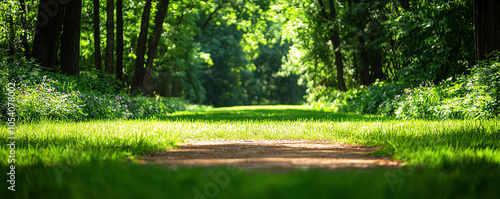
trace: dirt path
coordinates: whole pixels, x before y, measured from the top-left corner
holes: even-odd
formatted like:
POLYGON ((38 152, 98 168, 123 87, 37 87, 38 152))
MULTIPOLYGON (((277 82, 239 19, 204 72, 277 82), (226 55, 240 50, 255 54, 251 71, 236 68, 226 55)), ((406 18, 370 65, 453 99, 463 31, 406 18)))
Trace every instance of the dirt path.
POLYGON ((374 151, 380 147, 368 147, 335 143, 324 141, 296 140, 198 140, 179 145, 177 149, 168 150, 164 153, 153 155, 148 155, 144 157, 144 162, 149 163, 165 165, 173 167, 180 166, 208 166, 235 165, 244 169, 259 170, 273 169, 277 170, 316 167, 330 169, 363 168, 380 166, 393 167, 400 165, 401 161, 393 161, 388 157, 380 157, 366 156, 367 153, 374 151))

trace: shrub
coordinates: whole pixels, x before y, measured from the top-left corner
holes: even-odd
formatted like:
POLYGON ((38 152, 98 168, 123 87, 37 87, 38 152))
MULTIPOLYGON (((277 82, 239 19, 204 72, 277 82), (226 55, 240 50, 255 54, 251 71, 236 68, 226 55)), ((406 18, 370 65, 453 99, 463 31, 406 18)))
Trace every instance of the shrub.
POLYGON ((41 84, 35 84, 32 86, 28 86, 25 84, 19 85, 21 86, 16 89, 19 90, 17 97, 16 113, 19 120, 29 121, 30 120, 38 120, 43 118, 54 119, 65 119, 76 120, 84 118, 88 115, 79 107, 81 106, 78 100, 78 96, 74 92, 70 93, 65 93, 57 92, 50 82, 58 83, 56 80, 47 79, 45 75, 41 84))
POLYGON ((439 85, 434 85, 430 82, 422 82, 417 86, 396 82, 384 83, 386 82, 377 82, 370 86, 350 90, 344 93, 333 90, 329 90, 325 88, 317 90, 311 94, 308 100, 311 107, 322 109, 328 109, 336 111, 353 112, 393 116, 400 119, 481 119, 492 118, 500 116, 500 58, 499 53, 493 53, 489 60, 481 62, 474 67, 469 75, 459 77, 454 81, 450 78, 439 83, 439 85))
POLYGON ((5 121, 6 104, 5 85, 10 82, 15 82, 17 87, 16 91, 17 101, 16 109, 17 119, 23 121, 29 121, 45 119, 65 120, 106 119, 122 118, 126 119, 152 117, 184 110, 194 110, 205 107, 190 104, 189 101, 176 98, 165 98, 157 96, 153 98, 149 97, 137 96, 131 97, 122 90, 120 90, 120 82, 111 75, 105 74, 99 74, 98 71, 83 72, 79 77, 70 76, 58 73, 49 72, 45 70, 32 60, 23 57, 19 58, 5 58, 1 60, 0 84, 2 87, 0 94, 0 102, 1 120, 5 121))

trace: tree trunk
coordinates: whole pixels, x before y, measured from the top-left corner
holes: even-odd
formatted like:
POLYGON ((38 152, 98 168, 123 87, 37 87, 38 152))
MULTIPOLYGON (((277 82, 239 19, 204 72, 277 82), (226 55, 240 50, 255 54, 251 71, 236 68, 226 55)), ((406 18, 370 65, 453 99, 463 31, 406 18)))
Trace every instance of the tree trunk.
POLYGON ((500 15, 498 9, 500 6, 500 1, 496 0, 474 0, 474 23, 475 31, 474 29, 475 37, 475 55, 476 61, 487 59, 486 58, 487 55, 494 51, 500 51, 500 39, 498 39, 500 32, 500 15))
POLYGON ((55 62, 56 48, 61 31, 62 19, 63 14, 62 12, 62 8, 56 1, 48 0, 41 0, 39 6, 38 10, 38 14, 33 45, 32 55, 40 62, 42 66, 49 67, 53 67, 55 62))
POLYGON ((371 71, 372 77, 371 81, 372 83, 376 81, 377 79, 381 80, 385 80, 385 75, 383 72, 383 67, 381 58, 382 56, 378 49, 375 49, 375 52, 372 52, 371 55, 371 71))
POLYGON ((361 34, 359 37, 358 35, 358 48, 360 52, 361 66, 362 66, 361 71, 361 85, 367 86, 371 84, 370 80, 369 65, 368 56, 367 56, 365 40, 361 34))
POLYGON ((173 88, 174 86, 172 93, 172 97, 180 97, 181 95, 181 83, 180 78, 176 75, 174 75, 174 83, 173 88))
POLYGON ((339 90, 344 92, 347 91, 344 79, 343 66, 342 54, 340 48, 340 39, 338 35, 338 32, 335 31, 332 36, 332 42, 335 54, 335 60, 337 71, 337 78, 338 82, 339 90))
POLYGON ((113 73, 113 67, 114 37, 114 0, 107 0, 107 5, 106 10, 107 14, 106 29, 107 34, 106 35, 106 49, 105 66, 106 72, 110 74, 113 73))
POLYGON ((153 31, 152 38, 149 39, 148 44, 148 57, 146 65, 146 68, 152 68, 152 64, 156 56, 161 35, 163 28, 163 24, 166 14, 168 10, 169 0, 161 0, 155 19, 155 25, 153 31))
MULTIPOLYGON (((329 26, 330 40, 332 44, 334 51, 335 58, 335 62, 337 69, 337 78, 339 90, 344 92, 347 91, 345 83, 343 76, 344 76, 343 71, 343 64, 342 55, 340 47, 340 40, 338 31, 333 27, 328 24, 329 26)), ((321 8, 321 11, 326 22, 332 22, 335 20, 336 16, 336 12, 335 5, 333 0, 329 0, 330 15, 329 16, 327 15, 325 6, 322 0, 319 0, 319 4, 321 8)))
POLYGON ((146 72, 144 68, 145 60, 146 47, 148 30, 150 14, 152 0, 147 0, 144 9, 141 20, 141 24, 139 36, 137 44, 136 55, 137 57, 135 62, 134 71, 133 81, 131 87, 131 93, 138 91, 145 93, 145 91, 142 85, 144 78, 146 72))
POLYGON ((23 47, 25 56, 29 57, 30 55, 30 51, 28 42, 27 37, 27 31, 28 31, 26 23, 26 15, 27 17, 26 10, 25 0, 20 0, 20 6, 22 14, 21 16, 22 28, 21 40, 21 44, 23 47))
POLYGON ((61 44, 60 61, 62 72, 71 75, 79 76, 80 36, 81 30, 81 18, 82 0, 71 0, 65 7, 64 15, 63 30, 61 38, 61 44))
POLYGON ((116 72, 117 77, 121 82, 123 79, 123 30, 123 25, 124 27, 123 19, 123 0, 117 0, 117 45, 116 72))
POLYGON ((152 34, 152 37, 149 38, 148 43, 147 62, 146 60, 145 76, 143 80, 142 85, 148 95, 153 96, 153 92, 158 91, 158 81, 154 77, 150 76, 153 71, 153 62, 156 57, 157 51, 163 28, 164 19, 168 10, 169 0, 161 0, 159 6, 158 10, 155 17, 154 26, 152 34))
POLYGON ((94 14, 93 18, 93 22, 94 42, 94 48, 95 66, 97 70, 102 70, 101 52, 100 43, 100 22, 99 18, 100 14, 99 7, 99 0, 93 0, 93 14, 94 14))
POLYGON ((171 88, 170 88, 172 80, 172 74, 171 70, 167 69, 168 73, 167 74, 165 86, 165 93, 166 93, 165 97, 169 97, 173 96, 171 94, 171 88))

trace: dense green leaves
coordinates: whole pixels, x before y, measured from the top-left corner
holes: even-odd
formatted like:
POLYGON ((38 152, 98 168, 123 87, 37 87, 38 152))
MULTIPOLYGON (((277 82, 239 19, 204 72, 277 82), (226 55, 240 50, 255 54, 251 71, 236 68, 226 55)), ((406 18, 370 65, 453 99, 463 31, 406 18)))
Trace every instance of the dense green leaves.
MULTIPOLYGON (((435 84, 451 77, 454 82, 462 75, 470 73, 468 68, 474 64, 472 1, 445 1, 437 0, 421 2, 413 1, 408 5, 401 1, 378 1, 358 0, 322 1, 325 13, 317 0, 298 1, 212 0, 202 1, 174 1, 170 2, 160 38, 157 56, 153 57, 152 76, 158 84, 155 93, 168 97, 183 97, 197 103, 204 103, 222 106, 252 104, 300 103, 305 86, 311 98, 316 98, 338 88, 341 79, 335 63, 341 59, 343 66, 341 71, 347 87, 351 89, 371 85, 379 80, 385 82, 400 81, 409 86, 429 81, 435 84), (332 32, 338 32, 340 42, 336 48, 332 42, 332 32), (341 58, 336 59, 334 51, 341 50, 341 58), (335 9, 335 17, 326 14, 335 9)), ((0 55, 5 56, 10 55, 13 46, 16 52, 25 52, 20 35, 25 31, 30 47, 33 42, 38 2, 25 1, 27 16, 24 24, 20 2, 12 1, 0 4, 0 9, 5 11, 0 16, 0 55)), ((129 91, 134 72, 141 17, 145 1, 125 0, 123 4, 124 37, 123 78, 123 91, 129 91)), ((95 70, 92 2, 83 2, 80 50, 80 70, 85 71, 95 70)), ((106 18, 105 1, 100 1, 100 48, 105 48, 107 30, 104 26, 106 18)), ((148 26, 153 27, 159 8, 159 1, 153 1, 148 26)), ((152 31, 150 27, 148 36, 151 41, 152 31)))

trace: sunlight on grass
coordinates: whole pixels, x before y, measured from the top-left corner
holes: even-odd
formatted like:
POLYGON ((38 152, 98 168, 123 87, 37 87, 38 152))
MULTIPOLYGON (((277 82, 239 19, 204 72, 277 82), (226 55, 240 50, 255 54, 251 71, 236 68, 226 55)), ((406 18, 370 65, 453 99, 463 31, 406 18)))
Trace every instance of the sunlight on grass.
MULTIPOLYGON (((327 140, 334 142, 354 143, 370 146, 384 146, 371 155, 390 155, 411 165, 421 165, 427 169, 419 169, 399 180, 395 190, 388 187, 387 172, 395 174, 400 170, 378 169, 359 171, 337 171, 329 172, 318 170, 296 171, 279 174, 269 173, 242 173, 231 177, 230 185, 217 198, 235 198, 242 194, 250 198, 273 198, 285 196, 289 198, 306 198, 313 193, 333 194, 342 193, 344 197, 366 198, 408 198, 432 195, 440 198, 466 195, 471 198, 486 198, 500 195, 494 188, 499 182, 500 177, 500 126, 498 120, 479 121, 463 120, 429 121, 417 120, 399 121, 371 115, 360 115, 349 113, 337 113, 307 109, 300 106, 262 106, 258 107, 235 107, 210 109, 198 112, 182 112, 149 119, 135 120, 95 120, 79 122, 42 121, 17 125, 16 162, 18 185, 17 197, 30 198, 30 193, 42 193, 49 198, 59 197, 62 193, 69 198, 135 198, 139 197, 152 198, 190 198, 194 197, 193 188, 202 189, 213 180, 208 173, 222 170, 218 168, 191 168, 165 169, 158 166, 142 166, 133 162, 143 155, 169 149, 182 142, 199 139, 294 139, 327 140), (112 194, 107 190, 115 190, 112 194)), ((7 158, 10 151, 4 143, 0 147, 0 167, 5 168, 9 166, 7 158)), ((7 143, 7 126, 1 126, 0 142, 7 143)))
MULTIPOLYGON (((395 158, 404 160, 408 163, 432 166, 445 166, 451 164, 465 165, 474 163, 476 159, 482 162, 500 164, 500 154, 498 150, 500 143, 499 125, 497 120, 485 121, 454 120, 440 121, 402 121, 390 120, 377 116, 336 113, 306 109, 301 106, 260 106, 256 107, 240 107, 218 108, 200 112, 184 112, 167 115, 162 118, 138 120, 97 120, 82 122, 63 122, 45 121, 20 125, 17 130, 18 139, 16 143, 18 147, 19 165, 27 165, 39 163, 54 164, 58 162, 74 161, 78 162, 96 159, 124 159, 132 155, 140 155, 171 148, 178 143, 198 139, 290 139, 329 140, 333 142, 356 143, 371 146, 384 146, 386 151, 395 158)), ((1 146, 0 155, 2 164, 6 165, 8 151, 5 146, 1 146)), ((6 127, 2 127, 0 139, 6 143, 7 131, 6 127)))

